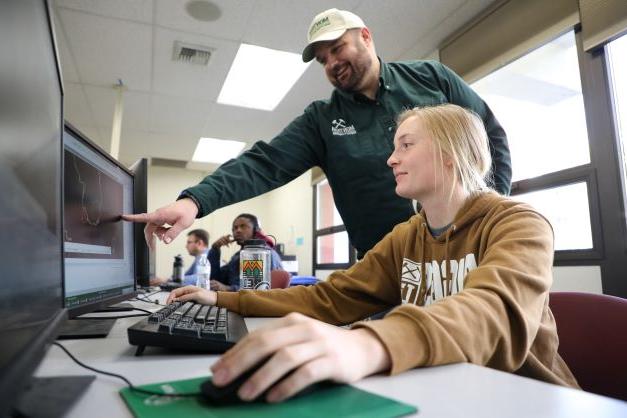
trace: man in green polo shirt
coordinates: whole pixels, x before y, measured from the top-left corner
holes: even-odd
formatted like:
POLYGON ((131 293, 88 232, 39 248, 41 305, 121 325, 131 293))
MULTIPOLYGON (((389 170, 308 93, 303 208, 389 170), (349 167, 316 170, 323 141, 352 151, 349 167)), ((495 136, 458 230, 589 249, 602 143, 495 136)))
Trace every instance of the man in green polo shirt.
POLYGON ((323 67, 326 75, 335 88, 330 98, 313 102, 278 135, 268 143, 260 141, 237 158, 226 162, 199 184, 183 191, 177 201, 152 213, 125 217, 124 219, 148 223, 145 231, 148 242, 154 241, 154 235, 168 243, 193 222, 194 218, 207 215, 219 208, 259 195, 286 184, 314 166, 322 167, 332 188, 336 206, 344 222, 351 242, 361 257, 398 223, 405 221, 414 213, 412 202, 396 195, 394 177, 386 162, 393 149, 396 115, 405 109, 444 103, 453 103, 472 110, 482 118, 489 136, 493 163, 489 184, 502 194, 509 194, 511 181, 511 162, 505 133, 486 104, 463 80, 445 66, 435 61, 420 61, 385 63, 377 57, 371 33, 359 17, 348 11, 331 9, 316 15, 308 30, 308 44, 301 55, 305 63, 315 58, 323 67))

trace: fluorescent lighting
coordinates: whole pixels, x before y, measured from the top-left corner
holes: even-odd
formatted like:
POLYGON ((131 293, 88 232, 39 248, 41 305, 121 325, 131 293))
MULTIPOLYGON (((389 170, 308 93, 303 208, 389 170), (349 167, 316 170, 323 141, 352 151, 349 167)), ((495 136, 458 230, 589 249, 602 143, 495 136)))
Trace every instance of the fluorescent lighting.
POLYGON ((271 111, 277 106, 311 63, 303 63, 301 55, 247 44, 241 44, 218 98, 218 103, 271 111))
POLYGON ((191 161, 197 162, 214 163, 222 163, 237 156, 244 147, 245 143, 240 141, 226 140, 211 138, 200 138, 191 161))

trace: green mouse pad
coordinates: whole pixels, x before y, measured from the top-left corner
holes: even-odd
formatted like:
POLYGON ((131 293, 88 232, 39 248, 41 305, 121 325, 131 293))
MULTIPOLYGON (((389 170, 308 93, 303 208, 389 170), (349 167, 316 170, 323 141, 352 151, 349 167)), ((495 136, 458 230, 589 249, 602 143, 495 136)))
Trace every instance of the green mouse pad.
MULTIPOLYGON (((120 390, 121 395, 136 418, 151 418, 180 416, 188 418, 207 417, 243 418, 247 417, 264 418, 296 417, 305 418, 313 417, 362 418, 387 418, 403 416, 418 412, 416 407, 346 385, 326 387, 305 395, 276 404, 268 404, 259 402, 225 406, 211 406, 198 397, 166 397, 139 393, 127 388, 120 390)), ((141 386, 139 388, 166 393, 199 393, 201 385, 208 377, 158 383, 141 386)))

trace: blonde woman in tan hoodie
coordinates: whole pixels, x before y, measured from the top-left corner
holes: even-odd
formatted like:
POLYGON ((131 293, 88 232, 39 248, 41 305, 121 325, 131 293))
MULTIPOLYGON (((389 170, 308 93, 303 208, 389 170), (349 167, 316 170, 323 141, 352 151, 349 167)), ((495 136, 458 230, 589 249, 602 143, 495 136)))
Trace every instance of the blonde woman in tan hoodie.
POLYGON ((266 400, 276 402, 288 398, 312 383, 328 379, 338 382, 353 382, 378 371, 394 374, 416 367, 469 362, 561 385, 577 387, 576 381, 557 352, 558 342, 555 321, 547 303, 552 280, 553 234, 549 222, 531 207, 487 190, 484 179, 491 164, 487 136, 481 120, 474 114, 456 105, 446 105, 408 110, 400 116, 392 153, 388 161, 396 179, 396 194, 421 202, 422 212, 400 224, 350 269, 333 273, 327 280, 315 286, 265 291, 215 292, 189 287, 175 290, 168 299, 218 305, 248 316, 285 316, 249 334, 212 366, 215 385, 225 385, 262 360, 269 359, 238 391, 240 398, 250 401, 270 387, 266 400), (354 323, 350 330, 327 324, 350 324, 389 308, 393 308, 383 319, 354 323))

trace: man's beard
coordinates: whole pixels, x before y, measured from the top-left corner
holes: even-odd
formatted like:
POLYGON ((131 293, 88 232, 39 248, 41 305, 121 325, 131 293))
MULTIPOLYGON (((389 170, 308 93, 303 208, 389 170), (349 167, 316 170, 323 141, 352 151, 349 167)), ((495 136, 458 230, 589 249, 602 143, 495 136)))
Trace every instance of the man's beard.
POLYGON ((361 84, 372 65, 372 60, 366 49, 363 45, 358 45, 359 54, 357 54, 357 58, 350 64, 351 75, 343 84, 336 78, 331 83, 338 89, 348 93, 353 93, 358 92, 361 84))

